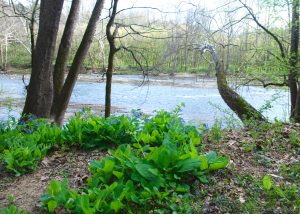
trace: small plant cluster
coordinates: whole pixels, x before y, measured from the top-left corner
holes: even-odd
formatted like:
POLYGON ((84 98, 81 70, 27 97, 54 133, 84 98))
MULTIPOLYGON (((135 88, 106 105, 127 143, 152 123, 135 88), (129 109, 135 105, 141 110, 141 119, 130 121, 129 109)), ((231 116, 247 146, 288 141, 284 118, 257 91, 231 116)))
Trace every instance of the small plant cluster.
POLYGON ((282 203, 289 206, 290 209, 297 212, 298 214, 300 211, 300 198, 299 196, 300 192, 299 188, 295 185, 288 185, 290 186, 284 185, 275 185, 275 184, 272 180, 272 178, 268 175, 267 175, 263 177, 263 185, 266 195, 269 208, 270 207, 274 207, 278 206, 278 204, 282 203))
POLYGON ((9 195, 7 198, 8 202, 9 202, 9 206, 8 207, 0 208, 0 213, 3 214, 28 214, 28 212, 26 211, 21 210, 16 206, 14 202, 14 198, 13 195, 9 195))
POLYGON ((195 143, 200 142, 202 135, 206 129, 204 124, 197 128, 195 126, 189 125, 180 117, 181 106, 180 105, 171 112, 169 112, 162 110, 155 112, 154 116, 151 116, 144 114, 139 110, 133 110, 131 116, 112 116, 108 118, 97 116, 91 117, 89 111, 85 111, 80 112, 73 118, 71 118, 62 130, 62 139, 72 145, 75 145, 84 148, 103 148, 114 145, 141 143, 153 145, 161 145, 166 133, 170 137, 173 142, 180 142, 183 144, 187 143, 191 140, 195 143))
POLYGON ((42 202, 44 207, 50 212, 60 211, 76 213, 143 213, 151 211, 154 213, 164 213, 168 210, 172 212, 192 213, 190 197, 190 185, 197 179, 203 182, 208 182, 206 176, 209 171, 216 170, 226 167, 229 161, 228 158, 218 156, 215 152, 211 152, 204 155, 199 155, 195 144, 191 141, 186 144, 176 143, 172 142, 170 137, 166 134, 162 144, 158 146, 137 143, 132 145, 126 144, 121 145, 116 150, 111 151, 111 155, 101 160, 91 162, 90 167, 91 175, 85 188, 78 190, 74 190, 69 187, 67 181, 60 182, 53 180, 48 188, 47 193, 42 196, 42 202))
POLYGON ((16 176, 20 176, 22 174, 26 172, 35 170, 39 162, 47 153, 54 145, 61 143, 61 131, 58 127, 50 125, 47 121, 34 118, 35 117, 28 117, 28 122, 18 122, 14 121, 0 124, 0 161, 2 161, 5 166, 6 170, 15 173, 16 176))

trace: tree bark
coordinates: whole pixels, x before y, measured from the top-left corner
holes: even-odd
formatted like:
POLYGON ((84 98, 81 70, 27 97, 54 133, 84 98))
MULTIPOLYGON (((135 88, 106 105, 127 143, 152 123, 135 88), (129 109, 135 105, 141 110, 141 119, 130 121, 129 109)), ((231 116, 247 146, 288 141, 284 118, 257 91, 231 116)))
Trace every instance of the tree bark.
POLYGON ((85 58, 95 33, 96 27, 102 11, 104 3, 104 0, 97 0, 87 27, 80 45, 75 55, 74 59, 67 77, 60 94, 56 100, 54 100, 53 105, 51 111, 51 122, 55 122, 59 125, 61 125, 63 121, 64 116, 69 103, 70 98, 81 68, 81 66, 85 58))
POLYGON ((108 67, 106 73, 106 81, 105 102, 105 116, 106 118, 110 116, 111 112, 111 94, 112 76, 114 69, 114 57, 118 50, 116 47, 115 42, 115 37, 117 34, 118 30, 118 26, 117 25, 113 33, 111 31, 115 21, 115 19, 117 12, 118 0, 112 0, 112 11, 110 15, 110 18, 106 27, 106 33, 107 39, 109 43, 109 48, 108 67))
POLYGON ((209 45, 206 45, 202 47, 201 46, 200 50, 202 54, 205 50, 208 50, 212 55, 213 60, 215 64, 215 65, 217 80, 218 89, 221 96, 225 102, 230 108, 231 110, 235 112, 240 119, 244 122, 246 122, 250 120, 256 120, 254 121, 264 122, 266 121, 265 117, 250 104, 243 98, 232 89, 229 86, 227 81, 223 63, 220 59, 216 51, 213 46, 209 45))
POLYGON ((35 34, 34 36, 35 28, 36 16, 39 0, 35 0, 35 1, 32 12, 30 19, 29 28, 30 35, 31 51, 31 66, 33 66, 33 62, 35 46, 35 34))
POLYGON ((297 86, 298 73, 299 47, 299 0, 293 0, 292 5, 292 10, 291 37, 290 58, 289 63, 290 67, 289 82, 290 89, 291 105, 291 118, 295 120, 296 122, 300 122, 300 99, 299 82, 297 86))
POLYGON ((53 88, 52 63, 56 41, 60 18, 63 6, 64 0, 42 0, 41 3, 39 28, 35 51, 34 52, 32 64, 32 72, 26 98, 25 105, 23 110, 22 115, 32 114, 38 117, 45 118, 49 118, 53 95, 53 88))
POLYGON ((67 66, 68 59, 71 47, 72 40, 76 22, 78 16, 80 5, 81 0, 73 0, 72 3, 65 27, 61 41, 58 52, 54 68, 53 78, 54 92, 54 101, 56 101, 62 89, 64 83, 65 77, 65 70, 67 66))

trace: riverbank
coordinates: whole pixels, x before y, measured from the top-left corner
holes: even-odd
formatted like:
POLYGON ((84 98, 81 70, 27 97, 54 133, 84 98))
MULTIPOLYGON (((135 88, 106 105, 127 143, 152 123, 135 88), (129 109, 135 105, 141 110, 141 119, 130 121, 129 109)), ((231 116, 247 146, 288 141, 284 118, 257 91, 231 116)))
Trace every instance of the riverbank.
MULTIPOLYGON (((133 84, 137 86, 154 85, 161 85, 170 86, 183 87, 216 88, 216 78, 208 77, 197 74, 185 73, 179 73, 172 75, 166 74, 152 75, 144 76, 140 74, 133 74, 115 73, 113 77, 113 83, 128 83, 133 84)), ((105 75, 96 73, 89 73, 87 74, 79 74, 78 81, 84 82, 99 83, 105 83, 105 75)), ((10 78, 22 79, 24 76, 25 84, 28 84, 30 76, 30 74, 25 74, 10 72, 5 73, 0 73, 0 75, 5 75, 10 78)))

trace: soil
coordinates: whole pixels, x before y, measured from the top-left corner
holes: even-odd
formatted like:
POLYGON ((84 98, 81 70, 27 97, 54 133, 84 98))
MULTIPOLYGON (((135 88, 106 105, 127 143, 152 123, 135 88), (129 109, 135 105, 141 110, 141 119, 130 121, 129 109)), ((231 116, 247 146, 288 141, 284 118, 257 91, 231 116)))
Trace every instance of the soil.
POLYGON ((83 184, 89 175, 88 165, 91 160, 99 159, 107 155, 107 152, 93 151, 82 151, 71 150, 67 151, 55 151, 49 156, 43 159, 36 171, 30 174, 23 175, 15 179, 13 175, 5 174, 0 179, 0 208, 7 205, 6 197, 13 194, 15 204, 22 210, 26 210, 30 213, 44 213, 39 207, 39 198, 41 197, 41 193, 45 192, 46 188, 52 179, 62 180, 67 178, 71 187, 77 188, 83 184))

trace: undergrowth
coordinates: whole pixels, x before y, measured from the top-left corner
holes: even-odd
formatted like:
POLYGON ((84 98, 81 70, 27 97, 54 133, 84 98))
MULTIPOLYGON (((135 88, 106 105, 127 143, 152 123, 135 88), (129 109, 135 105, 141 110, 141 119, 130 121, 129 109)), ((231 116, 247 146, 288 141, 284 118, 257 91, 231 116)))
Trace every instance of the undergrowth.
POLYGON ((8 122, 1 125, 0 148, 2 161, 7 171, 12 172, 17 176, 27 172, 34 171, 41 160, 51 149, 61 147, 74 147, 86 149, 104 149, 111 148, 109 156, 101 160, 91 161, 90 168, 91 175, 85 187, 78 190, 71 189, 66 181, 52 181, 47 191, 42 197, 42 204, 48 212, 56 212, 60 210, 77 213, 102 213, 125 212, 141 213, 151 210, 155 213, 161 213, 167 210, 179 212, 191 212, 190 201, 190 185, 196 180, 206 183, 209 172, 223 168, 228 164, 229 158, 219 156, 214 152, 201 155, 200 153, 203 149, 201 142, 202 136, 206 130, 205 126, 196 127, 188 124, 180 117, 181 105, 170 112, 162 110, 154 112, 153 116, 146 115, 137 109, 128 116, 113 116, 106 118, 91 115, 89 111, 84 110, 78 113, 61 128, 53 126, 44 120, 38 120, 31 116, 26 123, 8 122))
MULTIPOLYGON (((216 152, 211 151, 227 145, 234 147, 239 147, 240 155, 252 156, 252 166, 261 166, 267 169, 274 166, 274 160, 269 158, 268 152, 272 150, 274 155, 286 153, 298 157, 300 140, 299 133, 300 126, 296 124, 288 126, 279 121, 263 124, 255 124, 251 122, 237 134, 222 129, 221 123, 217 121, 210 129, 204 124, 197 127, 190 125, 180 117, 181 105, 171 112, 162 110, 154 112, 152 116, 147 115, 138 110, 133 110, 131 115, 112 116, 108 118, 92 115, 84 109, 72 118, 61 128, 53 126, 44 120, 38 120, 31 116, 25 124, 12 121, 0 124, 0 160, 6 171, 13 173, 17 176, 34 171, 40 162, 51 150, 72 147, 89 151, 93 149, 108 150, 109 155, 102 159, 91 161, 89 167, 90 175, 85 184, 78 189, 71 188, 67 181, 52 180, 40 199, 43 212, 58 213, 206 213, 215 211, 245 213, 273 212, 291 213, 298 212, 300 208, 299 193, 299 161, 282 162, 278 161, 278 174, 276 182, 268 173, 265 177, 250 175, 243 175, 231 165, 225 170, 221 170, 229 164, 229 157, 219 156, 216 152), (226 144, 227 139, 231 141, 226 144)), ((9 207, 4 208, 0 212, 9 213, 22 213, 12 202, 9 207)))

